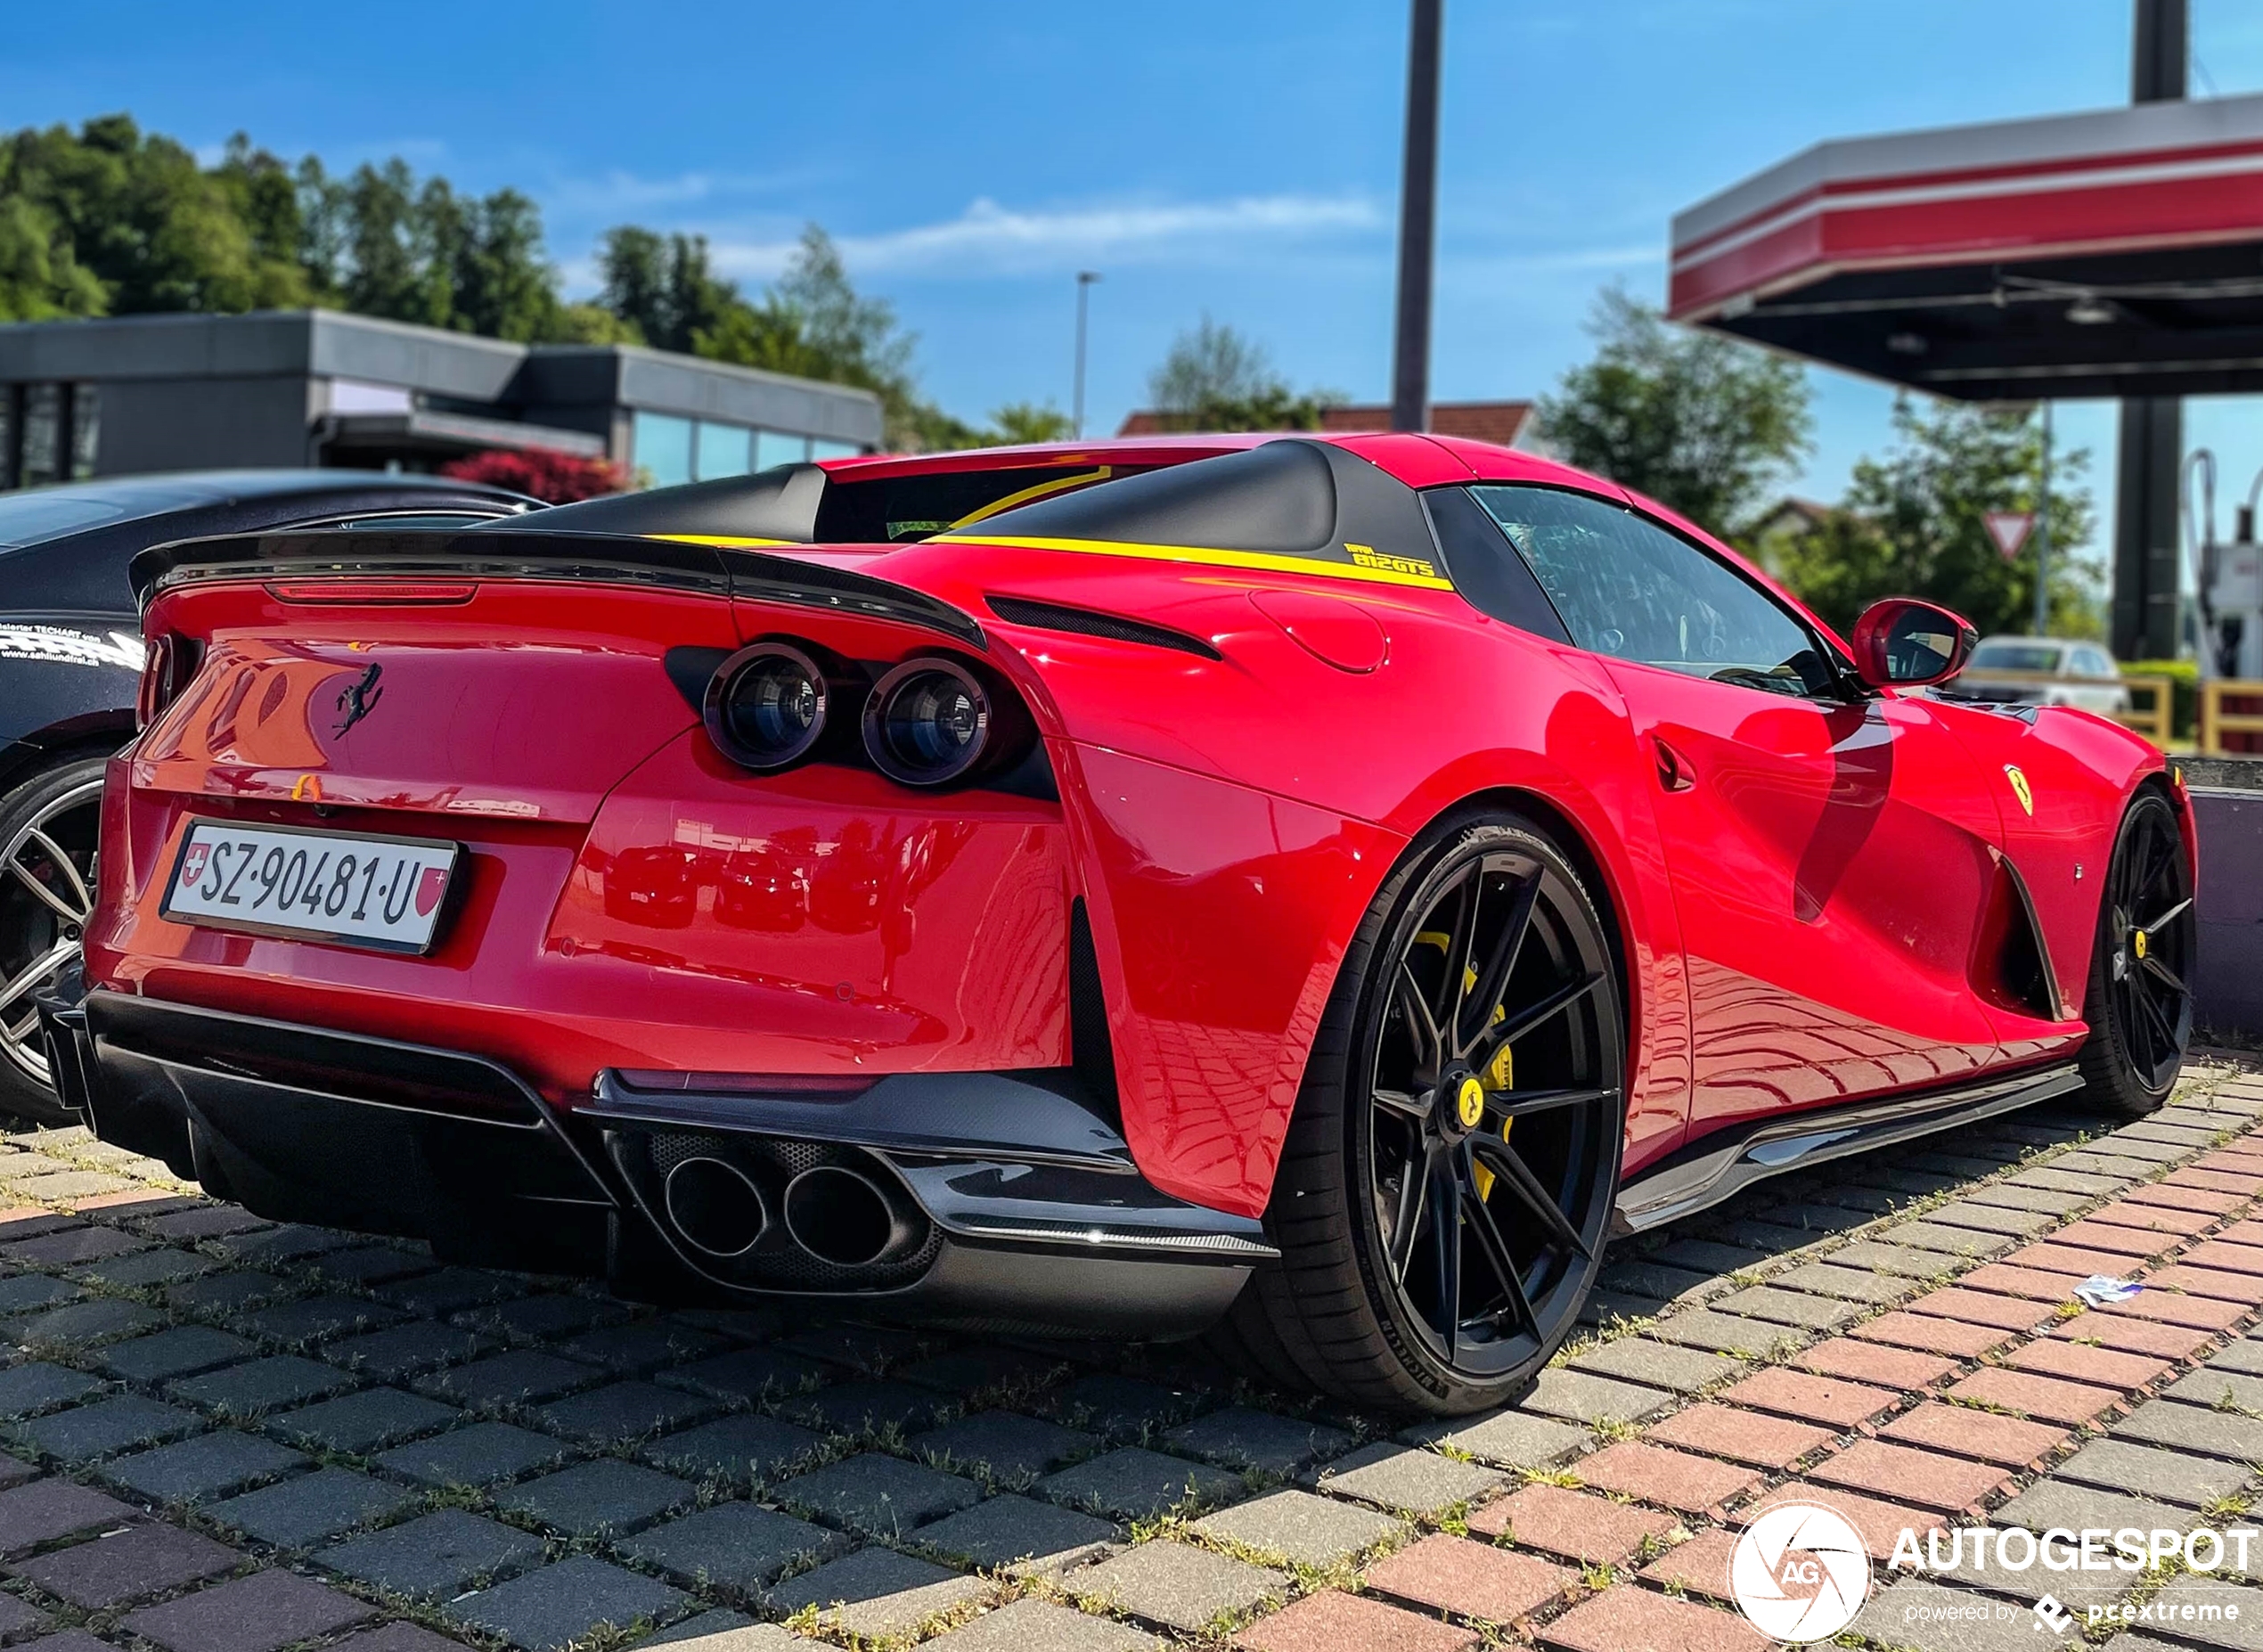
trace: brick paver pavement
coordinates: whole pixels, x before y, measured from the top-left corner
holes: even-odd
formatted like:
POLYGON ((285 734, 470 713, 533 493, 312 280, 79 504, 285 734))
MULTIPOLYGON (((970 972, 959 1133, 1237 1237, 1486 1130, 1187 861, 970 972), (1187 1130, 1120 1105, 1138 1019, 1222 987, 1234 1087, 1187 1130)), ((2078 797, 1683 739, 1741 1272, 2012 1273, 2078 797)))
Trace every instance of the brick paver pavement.
MULTIPOLYGON (((1049 1652, 1161 1647, 1458 1648, 1521 1642, 1609 1652, 1761 1645, 1722 1598, 1734 1535, 1773 1501, 1835 1501, 1883 1555, 1900 1525, 2037 1524, 2085 1512, 2187 1521, 2255 1487, 2263 1440, 2263 1073, 2241 1057, 2196 1059, 2171 1107, 2136 1125, 2054 1106, 1762 1186, 1728 1206, 1614 1248, 1592 1324, 1522 1404, 1488 1417, 1417 1423, 1253 1388, 1189 1347, 1001 1342, 758 1310, 658 1312, 572 1282, 440 1265, 421 1247, 258 1221, 75 1130, 0 1141, 0 1640, 51 1652, 414 1652, 665 1643, 701 1652, 784 1652, 797 1645, 1049 1652), (2153 1282, 2128 1304, 2086 1312, 2069 1293, 2091 1271, 2153 1282)), ((2020 1599, 2014 1584, 1981 1577, 1899 1583, 1898 1600, 2020 1599)), ((2158 1585, 2116 1573, 2099 1604, 2158 1585)))

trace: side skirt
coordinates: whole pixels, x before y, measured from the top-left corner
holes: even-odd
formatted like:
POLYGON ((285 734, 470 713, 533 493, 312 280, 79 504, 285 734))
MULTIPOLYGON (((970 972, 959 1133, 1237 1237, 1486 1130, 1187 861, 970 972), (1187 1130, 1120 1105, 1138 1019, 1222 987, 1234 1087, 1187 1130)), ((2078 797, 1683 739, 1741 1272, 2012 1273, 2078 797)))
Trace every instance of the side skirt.
POLYGON ((1728 1128, 1691 1144, 1621 1188, 1611 1230, 1614 1238, 1638 1232, 1701 1211, 1768 1177, 1914 1139, 2039 1103, 2081 1088, 2078 1068, 2071 1062, 1947 1090, 1850 1103, 1728 1128))

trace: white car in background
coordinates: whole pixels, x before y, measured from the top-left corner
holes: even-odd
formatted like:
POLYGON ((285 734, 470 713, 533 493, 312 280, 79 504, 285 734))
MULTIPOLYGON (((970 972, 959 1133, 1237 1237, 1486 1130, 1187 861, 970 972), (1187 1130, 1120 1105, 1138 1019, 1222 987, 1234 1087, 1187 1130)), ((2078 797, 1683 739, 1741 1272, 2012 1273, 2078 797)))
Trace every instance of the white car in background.
POLYGON ((2131 699, 2116 662, 2103 646, 2092 642, 2020 635, 1995 635, 1981 641, 1964 673, 1943 689, 1956 697, 1997 701, 2075 707, 2106 716, 2128 712, 2131 699))

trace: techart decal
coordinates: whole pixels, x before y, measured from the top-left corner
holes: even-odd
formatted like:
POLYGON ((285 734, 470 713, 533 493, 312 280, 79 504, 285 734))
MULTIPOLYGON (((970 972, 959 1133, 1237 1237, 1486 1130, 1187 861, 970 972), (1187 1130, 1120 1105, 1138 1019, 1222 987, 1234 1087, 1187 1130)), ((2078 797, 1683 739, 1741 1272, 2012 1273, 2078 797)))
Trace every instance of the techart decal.
POLYGON ((0 624, 0 659, 57 662, 102 668, 119 668, 138 673, 143 665, 143 645, 139 638, 121 630, 99 634, 68 626, 46 625, 0 624))

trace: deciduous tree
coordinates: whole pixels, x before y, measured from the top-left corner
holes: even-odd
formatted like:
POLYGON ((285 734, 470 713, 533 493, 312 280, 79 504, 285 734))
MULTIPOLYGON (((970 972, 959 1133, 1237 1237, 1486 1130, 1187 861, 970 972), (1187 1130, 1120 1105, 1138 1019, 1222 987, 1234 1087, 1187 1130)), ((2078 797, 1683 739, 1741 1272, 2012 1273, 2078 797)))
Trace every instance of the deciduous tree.
POLYGON ((1565 373, 1556 395, 1540 399, 1539 411, 1543 438, 1572 463, 1599 473, 1663 503, 1717 534, 1732 534, 1750 520, 1809 446, 1811 426, 1807 384, 1801 368, 1740 342, 1676 327, 1620 288, 1602 293, 1589 327, 1599 342, 1594 358, 1565 373))
MULTIPOLYGON (((2031 627, 2036 561, 2031 545, 2006 560, 1987 532, 1984 518, 1990 511, 2034 511, 2042 490, 2040 440, 2037 423, 2025 414, 1904 397, 1894 407, 1895 446, 1883 458, 1859 461, 1843 501, 1817 528, 1787 542, 1778 564, 1785 582, 1829 622, 1844 629, 1868 602, 1884 595, 1910 594, 1941 602, 1969 618, 1982 632, 2025 632, 2031 627)), ((2096 595, 2104 570, 2096 561, 2054 551, 2048 608, 2054 634, 2096 636, 2102 626, 2096 595)), ((2084 544, 2094 527, 2086 450, 2061 450, 2054 454, 2048 496, 2049 531, 2055 548, 2084 544)))

